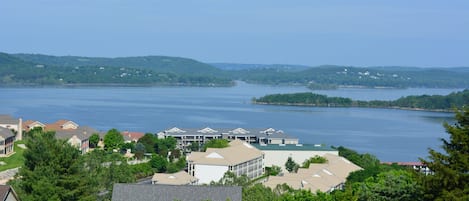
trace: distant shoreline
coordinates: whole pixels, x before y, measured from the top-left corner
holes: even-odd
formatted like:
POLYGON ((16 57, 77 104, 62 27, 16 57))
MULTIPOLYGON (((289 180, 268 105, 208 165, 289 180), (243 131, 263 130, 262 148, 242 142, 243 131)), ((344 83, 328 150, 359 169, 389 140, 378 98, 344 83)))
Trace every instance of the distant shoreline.
POLYGON ((271 103, 263 102, 253 101, 250 103, 258 105, 265 105, 286 106, 290 106, 307 107, 311 107, 332 108, 364 108, 385 109, 395 109, 399 110, 418 111, 435 112, 450 113, 454 113, 454 110, 436 109, 414 108, 404 107, 395 107, 397 106, 389 107, 376 107, 356 106, 347 106, 327 105, 329 106, 323 105, 310 104, 300 103, 271 103))

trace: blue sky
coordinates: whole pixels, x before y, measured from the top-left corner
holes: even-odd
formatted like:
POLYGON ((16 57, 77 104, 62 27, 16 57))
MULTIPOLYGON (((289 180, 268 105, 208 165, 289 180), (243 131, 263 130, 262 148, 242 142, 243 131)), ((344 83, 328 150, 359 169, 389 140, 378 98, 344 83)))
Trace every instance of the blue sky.
POLYGON ((469 66, 469 0, 438 1, 426 0, 395 0, 391 1, 377 0, 278 1, 274 0, 171 0, 164 1, 147 0, 0 0, 0 51, 10 53, 37 53, 57 55, 98 56, 112 57, 127 56, 162 55, 187 57, 206 62, 223 62, 271 64, 276 63, 314 65, 329 64, 363 66, 421 66, 426 67, 469 66))

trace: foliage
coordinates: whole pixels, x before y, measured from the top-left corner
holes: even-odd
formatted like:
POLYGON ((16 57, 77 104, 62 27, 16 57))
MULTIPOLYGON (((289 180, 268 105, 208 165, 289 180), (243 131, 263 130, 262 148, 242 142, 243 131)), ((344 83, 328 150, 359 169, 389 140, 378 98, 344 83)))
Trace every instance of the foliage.
POLYGON ((290 172, 297 172, 298 168, 299 168, 299 164, 298 164, 290 157, 289 156, 285 164, 286 170, 290 172))
POLYGON ((225 139, 213 139, 205 143, 203 147, 203 151, 206 151, 207 148, 224 148, 229 146, 229 141, 225 139))
POLYGON ((273 165, 272 167, 265 167, 265 172, 266 172, 265 174, 270 176, 274 176, 278 175, 281 171, 281 167, 273 165))
POLYGON ((116 149, 119 150, 120 148, 124 143, 124 139, 120 132, 116 129, 110 129, 104 137, 104 141, 105 149, 107 150, 111 150, 111 151, 116 149))
POLYGON ((128 142, 124 143, 121 147, 122 152, 124 152, 124 154, 127 150, 131 150, 131 152, 134 152, 135 150, 135 146, 136 146, 134 142, 128 142))
POLYGON ((424 164, 427 164, 428 168, 434 172, 434 174, 426 176, 422 176, 421 180, 425 190, 425 199, 432 200, 469 200, 469 118, 469 108, 466 107, 456 112, 455 117, 457 121, 453 126, 447 123, 444 124, 446 131, 450 136, 449 140, 445 139, 440 139, 443 143, 442 147, 445 153, 439 152, 433 149, 429 149, 429 160, 421 159, 424 164))
POLYGON ((156 138, 155 138, 154 134, 148 133, 147 133, 137 141, 145 147, 145 152, 148 153, 152 153, 156 152, 154 150, 156 138))
POLYGON ((100 137, 97 133, 93 133, 90 137, 89 139, 89 143, 91 148, 96 148, 99 142, 100 138, 100 137))
POLYGON ((150 163, 142 163, 138 164, 132 165, 130 167, 130 170, 132 173, 137 179, 144 178, 150 176, 152 176, 154 173, 153 169, 150 163))
POLYGON ((162 156, 158 155, 154 155, 151 159, 150 161, 151 167, 156 169, 156 171, 161 173, 162 172, 166 172, 168 164, 168 162, 166 158, 162 156))
POLYGON ((142 143, 138 142, 135 146, 135 157, 140 160, 141 159, 143 158, 146 148, 142 143))
POLYGON ((198 142, 194 142, 189 145, 189 149, 192 151, 200 151, 200 144, 198 142))
POLYGON ((353 100, 349 98, 335 97, 329 97, 325 95, 316 94, 307 92, 303 93, 283 94, 277 94, 267 95, 260 98, 254 98, 253 103, 268 104, 293 105, 302 105, 326 107, 367 107, 390 108, 422 109, 442 111, 447 111, 451 110, 455 107, 461 107, 464 105, 469 105, 469 89, 458 92, 455 92, 445 96, 439 95, 431 95, 411 96, 403 97, 393 101, 363 101, 353 100))
POLYGON ((19 172, 16 179, 10 183, 18 192, 22 200, 76 200, 96 200, 96 189, 89 187, 93 184, 88 180, 81 179, 86 176, 88 172, 83 169, 79 161, 81 155, 77 149, 66 142, 61 140, 56 140, 54 132, 44 132, 46 133, 36 134, 26 140, 26 144, 27 148, 24 152, 25 163, 19 172))
POLYGON ((357 189, 358 187, 359 200, 391 200, 410 201, 414 201, 423 200, 422 192, 422 188, 417 182, 412 173, 408 171, 400 170, 393 170, 391 171, 383 172, 377 175, 377 177, 371 177, 367 179, 364 183, 356 183, 357 189))
POLYGON ((319 164, 326 163, 327 161, 327 159, 323 157, 317 155, 315 156, 310 158, 304 161, 302 165, 302 168, 309 168, 310 164, 313 163, 319 164))

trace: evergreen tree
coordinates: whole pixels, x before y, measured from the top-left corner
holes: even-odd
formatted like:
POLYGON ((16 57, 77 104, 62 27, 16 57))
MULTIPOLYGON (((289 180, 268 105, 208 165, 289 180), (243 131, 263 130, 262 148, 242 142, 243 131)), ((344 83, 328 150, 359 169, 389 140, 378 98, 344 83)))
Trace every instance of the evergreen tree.
POLYGON ((444 124, 446 131, 450 136, 450 140, 440 139, 443 143, 442 148, 447 153, 440 153, 433 149, 429 149, 429 161, 422 159, 420 160, 429 167, 434 173, 433 175, 423 176, 422 180, 425 191, 426 191, 425 198, 431 200, 469 200, 469 108, 466 107, 456 112, 456 122, 453 126, 447 123, 444 124))
POLYGON ((298 170, 299 166, 291 157, 288 157, 288 158, 285 164, 285 168, 290 172, 296 172, 298 170))

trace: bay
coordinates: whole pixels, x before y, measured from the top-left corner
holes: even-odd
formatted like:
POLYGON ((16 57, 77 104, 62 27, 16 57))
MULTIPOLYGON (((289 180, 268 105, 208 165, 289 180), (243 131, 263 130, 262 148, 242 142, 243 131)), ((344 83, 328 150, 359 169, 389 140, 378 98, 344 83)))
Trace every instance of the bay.
MULTIPOLYGON (((451 121, 453 114, 432 112, 388 109, 356 108, 324 108, 289 106, 254 105, 250 103, 251 98, 274 93, 285 93, 304 92, 310 90, 299 86, 272 86, 254 85, 238 82, 235 87, 227 88, 185 87, 99 87, 55 88, 0 88, 0 114, 8 114, 18 117, 46 122, 53 122, 59 119, 70 119, 83 126, 90 126, 103 131, 114 129, 155 133, 172 127, 187 128, 201 128, 205 127, 218 128, 273 128, 281 130, 300 139, 300 143, 322 144, 352 148, 360 152, 366 152, 376 155, 381 161, 417 161, 419 157, 428 156, 427 147, 438 149, 441 144, 439 138, 448 137, 441 124, 445 121, 451 121)), ((313 91, 331 96, 340 96, 360 100, 392 100, 406 95, 436 94, 445 95, 461 89, 381 89, 341 88, 337 90, 313 91)))

